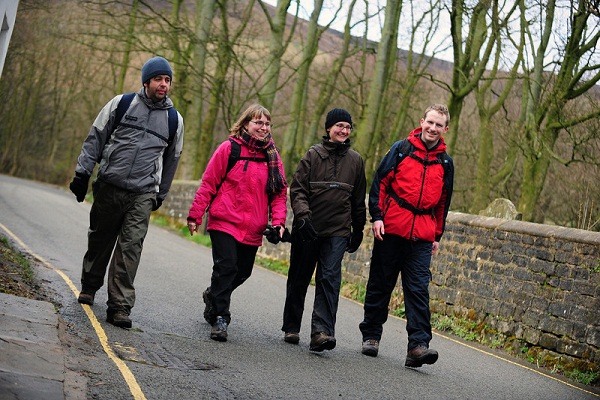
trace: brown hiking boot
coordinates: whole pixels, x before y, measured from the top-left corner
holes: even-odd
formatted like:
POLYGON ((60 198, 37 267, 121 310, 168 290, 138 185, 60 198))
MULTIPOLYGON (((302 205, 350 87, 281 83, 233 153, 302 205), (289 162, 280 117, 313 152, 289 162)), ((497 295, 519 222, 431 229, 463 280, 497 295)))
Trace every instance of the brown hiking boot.
POLYGON ((94 301, 95 294, 93 293, 88 293, 80 292, 79 296, 78 297, 78 303, 90 305, 90 306, 93 305, 94 301))
POLYGON ((373 357, 376 357, 378 354, 379 345, 379 341, 374 339, 368 339, 363 342, 362 347, 362 354, 373 357))
POLYGON ((107 317, 106 321, 115 326, 122 328, 132 328, 132 322, 128 315, 123 311, 115 311, 107 310, 107 317))
POLYGON ((334 349, 336 345, 336 340, 334 336, 330 336, 323 332, 320 332, 312 335, 309 347, 309 351, 321 352, 324 350, 330 350, 334 349))
POLYGON ((407 352, 407 358, 406 356, 405 366, 408 367, 416 368, 420 367, 424 364, 433 364, 437 361, 438 357, 438 351, 430 349, 424 346, 417 346, 407 352))
POLYGON ((286 332, 284 336, 284 341, 291 344, 298 344, 300 340, 299 333, 293 332, 286 332))

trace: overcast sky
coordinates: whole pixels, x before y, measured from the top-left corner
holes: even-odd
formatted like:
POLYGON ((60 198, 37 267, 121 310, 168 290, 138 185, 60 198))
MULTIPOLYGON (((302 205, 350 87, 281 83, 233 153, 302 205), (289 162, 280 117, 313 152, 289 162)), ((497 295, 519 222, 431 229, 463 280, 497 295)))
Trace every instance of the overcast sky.
MULTIPOLYGON (((452 59, 452 51, 448 50, 449 46, 450 26, 447 14, 445 12, 440 20, 440 24, 436 32, 436 37, 435 42, 438 47, 436 51, 436 57, 451 61, 452 59)), ((353 36, 363 36, 366 26, 365 22, 357 23, 365 17, 365 1, 359 0, 356 3, 353 13, 353 22, 357 24, 352 29, 353 36)), ((319 19, 319 24, 323 26, 328 24, 334 17, 336 11, 340 4, 340 0, 324 0, 324 4, 319 19)), ((368 39, 375 41, 379 41, 381 36, 381 29, 383 25, 385 16, 382 12, 379 16, 373 17, 369 20, 368 33, 368 39)), ((342 1, 344 7, 330 27, 339 31, 343 31, 350 1, 342 1)), ((305 1, 301 1, 299 16, 307 20, 309 19, 313 9, 314 2, 310 0, 305 1)), ((376 14, 378 8, 382 8, 386 5, 386 0, 371 0, 369 3, 369 12, 371 15, 376 14)), ((413 4, 417 11, 423 7, 429 7, 429 0, 415 0, 413 4)), ((399 47, 406 50, 409 45, 403 46, 402 43, 408 42, 407 32, 400 32, 399 47)), ((409 8, 408 4, 404 6, 402 20, 410 18, 409 8)), ((296 5, 293 1, 287 12, 294 13, 296 5)), ((264 0, 265 2, 275 6, 278 0, 264 0)), ((425 53, 432 55, 433 51, 433 47, 425 53)), ((401 26, 407 26, 406 24, 401 22, 401 26)), ((409 22, 409 26, 413 25, 409 22)))
MULTIPOLYGON (((400 49, 408 50, 409 46, 410 35, 414 34, 416 44, 414 50, 431 56, 453 62, 453 57, 451 45, 449 16, 447 10, 440 12, 439 17, 435 22, 425 21, 423 29, 412 32, 413 21, 411 15, 411 4, 414 9, 414 15, 420 17, 430 6, 430 0, 414 0, 404 3, 401 18, 398 45, 400 49), (431 26, 437 22, 434 35, 426 49, 422 51, 422 44, 431 26)), ((570 13, 573 6, 572 0, 558 0, 552 38, 547 54, 546 60, 547 64, 560 58, 557 48, 564 48, 564 45, 555 45, 566 39, 567 25, 570 13)), ((358 23, 365 16, 365 1, 357 0, 353 15, 353 20, 356 24, 351 33, 356 36, 363 36, 366 26, 364 22, 358 23)), ((332 20, 341 0, 324 0, 324 4, 319 21, 320 26, 326 25, 332 20)), ((384 16, 384 12, 379 15, 370 19, 368 27, 368 39, 379 42, 384 16)), ((342 0, 343 8, 331 27, 336 30, 343 31, 350 0, 342 0)), ((537 14, 546 10, 533 7, 528 10, 528 17, 531 22, 536 15, 539 21, 530 25, 535 39, 537 33, 536 29, 542 28, 537 14)), ((301 0, 299 16, 308 20, 314 4, 312 0, 301 0)), ((510 46, 506 46, 503 50, 505 68, 511 68, 515 58, 510 50, 510 46)), ((385 6, 387 0, 369 0, 369 11, 371 15, 376 14, 377 9, 385 6)), ((518 14, 513 20, 513 31, 518 31, 518 14)), ((288 12, 295 13, 296 2, 292 2, 288 12)), ((278 0, 263 0, 275 6, 278 0)), ((595 31, 600 28, 596 25, 590 27, 591 31, 595 31)), ((506 10, 510 4, 511 0, 507 1, 506 10)), ((595 24, 592 18, 590 25, 595 24)), ((598 60, 599 55, 593 57, 598 60)))

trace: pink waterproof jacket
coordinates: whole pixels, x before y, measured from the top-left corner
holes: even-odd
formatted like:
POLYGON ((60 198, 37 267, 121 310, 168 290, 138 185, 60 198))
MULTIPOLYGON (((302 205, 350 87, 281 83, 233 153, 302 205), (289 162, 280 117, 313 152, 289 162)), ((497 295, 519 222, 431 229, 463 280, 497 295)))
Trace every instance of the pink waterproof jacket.
MULTIPOLYGON (((188 219, 194 219, 197 224, 201 224, 204 213, 208 212, 207 231, 215 230, 228 233, 241 243, 259 247, 262 243, 263 232, 268 224, 269 214, 271 215, 271 224, 275 226, 285 226, 287 210, 286 206, 287 194, 287 187, 282 189, 280 193, 269 196, 266 191, 268 172, 266 156, 263 152, 256 152, 252 150, 237 138, 231 138, 241 145, 240 159, 228 173, 227 166, 231 149, 231 143, 228 139, 218 147, 211 158, 203 175, 202 180, 189 212, 188 219), (255 158, 263 161, 255 161, 242 158, 255 158)), ((281 175, 285 176, 282 164, 280 163, 281 175)))

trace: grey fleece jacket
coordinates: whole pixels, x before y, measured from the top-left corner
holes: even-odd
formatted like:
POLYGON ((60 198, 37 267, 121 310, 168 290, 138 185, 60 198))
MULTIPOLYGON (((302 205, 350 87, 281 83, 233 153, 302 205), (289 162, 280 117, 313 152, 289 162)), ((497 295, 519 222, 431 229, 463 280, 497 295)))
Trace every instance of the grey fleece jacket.
POLYGON ((171 146, 167 142, 169 135, 167 109, 173 107, 172 101, 167 97, 163 101, 156 103, 146 97, 143 87, 133 99, 121 122, 116 121, 116 108, 123 95, 118 95, 105 105, 96 118, 83 145, 77 162, 76 172, 90 177, 96 164, 99 163, 97 179, 135 193, 158 193, 157 197, 162 200, 166 198, 176 171, 183 147, 184 127, 182 116, 178 113, 178 126, 176 135, 171 146))

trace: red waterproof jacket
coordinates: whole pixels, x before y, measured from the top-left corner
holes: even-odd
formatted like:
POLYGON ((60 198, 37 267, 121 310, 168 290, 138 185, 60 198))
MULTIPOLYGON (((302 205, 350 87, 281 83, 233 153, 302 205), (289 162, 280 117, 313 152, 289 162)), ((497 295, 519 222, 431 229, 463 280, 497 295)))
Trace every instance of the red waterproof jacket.
MULTIPOLYGON (((208 215, 207 230, 214 230, 228 233, 241 243, 259 247, 262 243, 263 233, 268 223, 269 213, 271 217, 271 224, 275 226, 285 226, 287 209, 286 205, 287 195, 287 187, 283 188, 278 194, 269 196, 266 190, 268 171, 265 153, 255 153, 239 139, 230 137, 241 145, 240 158, 247 157, 255 157, 265 161, 238 160, 230 171, 226 173, 232 143, 227 139, 216 149, 208 164, 188 215, 188 218, 193 218, 197 224, 201 224, 203 216, 209 206, 208 215)), ((285 176, 282 163, 280 163, 281 175, 285 176)))
POLYGON ((381 162, 375 175, 369 195, 369 210, 373 221, 383 220, 386 234, 394 234, 410 240, 439 241, 443 233, 451 199, 453 187, 453 163, 450 157, 446 155, 446 160, 450 164, 446 171, 439 161, 439 155, 447 149, 442 137, 436 146, 428 150, 421 139, 421 127, 411 131, 408 139, 414 147, 413 156, 407 156, 399 163, 399 152, 402 141, 395 142, 381 162))

